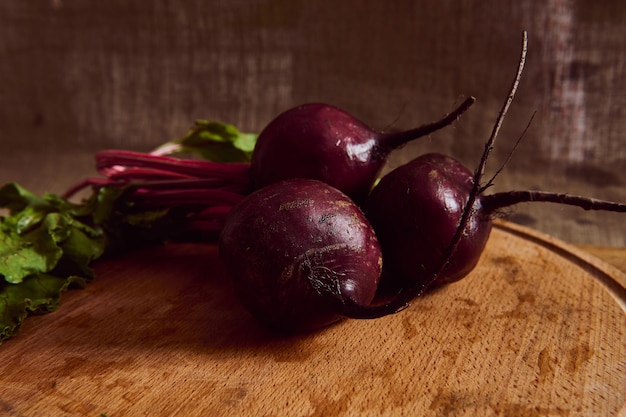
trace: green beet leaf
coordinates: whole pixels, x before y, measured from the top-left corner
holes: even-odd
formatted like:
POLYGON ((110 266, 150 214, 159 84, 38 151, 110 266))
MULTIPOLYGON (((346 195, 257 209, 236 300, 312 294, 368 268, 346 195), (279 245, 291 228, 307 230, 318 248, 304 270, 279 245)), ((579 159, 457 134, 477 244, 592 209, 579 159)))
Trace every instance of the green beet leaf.
POLYGON ((217 162, 249 162, 257 140, 258 134, 240 132, 235 126, 228 124, 215 121, 201 120, 197 120, 194 127, 183 138, 165 143, 155 150, 156 153, 165 155, 177 153, 187 153, 196 154, 205 159, 217 162))
POLYGON ((13 336, 20 326, 22 322, 28 315, 46 313, 57 309, 61 298, 61 293, 71 286, 84 287, 88 281, 84 278, 79 276, 58 276, 50 274, 36 274, 28 277, 19 284, 12 284, 0 281, 0 343, 13 336))
POLYGON ((46 200, 34 194, 15 183, 9 183, 0 188, 0 206, 9 209, 12 214, 23 211, 27 209, 35 211, 41 210, 45 212, 50 206, 46 200))
POLYGON ((0 207, 9 208, 9 216, 0 216, 0 342, 12 336, 28 314, 44 313, 57 308, 62 292, 72 285, 83 286, 94 277, 90 266, 91 262, 103 254, 105 241, 104 234, 100 229, 85 223, 82 219, 90 219, 89 210, 85 206, 72 204, 55 195, 47 195, 42 198, 36 196, 15 184, 8 184, 0 189, 0 207))
POLYGON ((42 222, 40 226, 28 233, 20 234, 10 229, 4 222, 0 226, 1 233, 0 238, 0 274, 6 282, 14 284, 20 283, 25 277, 34 273, 45 272, 50 271, 56 264, 62 255, 62 250, 55 240, 55 234, 60 232, 47 229, 47 222, 42 222))

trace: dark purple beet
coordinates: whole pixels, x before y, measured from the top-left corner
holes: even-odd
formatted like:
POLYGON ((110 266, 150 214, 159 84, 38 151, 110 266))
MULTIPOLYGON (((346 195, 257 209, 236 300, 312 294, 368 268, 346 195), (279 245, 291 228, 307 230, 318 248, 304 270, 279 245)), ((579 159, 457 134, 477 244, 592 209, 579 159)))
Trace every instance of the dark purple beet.
POLYGON ((233 208, 226 221, 220 237, 220 254, 232 275, 237 293, 245 307, 258 319, 273 328, 290 331, 313 329, 333 323, 341 318, 337 311, 337 299, 365 307, 372 301, 377 289, 382 263, 380 248, 375 233, 359 208, 343 193, 320 181, 304 179, 293 179, 276 183, 254 192, 233 208))
MULTIPOLYGON (((473 186, 473 174, 460 162, 445 155, 430 153, 421 156, 385 175, 373 190, 366 203, 365 211, 377 234, 382 248, 385 265, 382 285, 388 291, 398 291, 400 286, 406 288, 426 283, 438 266, 455 234, 473 186)), ((441 272, 436 282, 440 285, 456 281, 469 273, 476 265, 485 246, 491 230, 491 216, 482 209, 481 200, 477 199, 474 204, 472 216, 451 260, 441 272)))
POLYGON ((461 279, 474 269, 487 243, 495 213, 504 207, 526 202, 549 202, 576 206, 589 210, 603 210, 626 213, 626 204, 599 200, 585 197, 538 191, 509 191, 487 195, 483 192, 491 185, 475 187, 476 176, 458 161, 448 156, 432 153, 423 155, 385 175, 372 191, 365 204, 365 212, 376 232, 383 252, 384 268, 380 286, 386 292, 395 293, 402 289, 444 285, 461 279))
POLYGON ((417 128, 402 132, 386 133, 377 132, 344 110, 327 104, 315 103, 304 104, 281 113, 267 125, 259 135, 251 161, 251 176, 254 187, 260 188, 278 181, 293 178, 308 178, 323 181, 342 191, 356 201, 361 202, 369 192, 375 180, 391 151, 414 139, 427 135, 452 123, 473 104, 475 98, 471 97, 466 100, 454 111, 440 120, 417 128))

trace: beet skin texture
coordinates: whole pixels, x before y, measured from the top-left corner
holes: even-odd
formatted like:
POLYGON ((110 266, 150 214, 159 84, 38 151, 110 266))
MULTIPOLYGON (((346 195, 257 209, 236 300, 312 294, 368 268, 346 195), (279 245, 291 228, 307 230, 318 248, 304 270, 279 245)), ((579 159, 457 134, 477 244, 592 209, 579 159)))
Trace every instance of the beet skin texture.
POLYGON ((385 262, 381 286, 394 293, 401 288, 414 287, 428 282, 436 272, 440 272, 433 285, 438 286, 456 281, 467 275, 477 264, 488 239, 492 226, 491 214, 482 209, 480 199, 476 200, 467 226, 449 262, 442 271, 438 269, 455 234, 473 185, 473 175, 462 163, 445 155, 430 153, 421 156, 385 175, 373 190, 367 201, 365 211, 376 232, 382 248, 385 262))
POLYGON ((256 191, 234 207, 228 216, 220 236, 220 255, 232 277, 236 291, 243 305, 260 321, 273 329, 288 332, 310 330, 326 326, 343 318, 338 312, 342 300, 349 300, 359 305, 369 305, 376 293, 382 266, 381 249, 373 229, 358 206, 342 192, 320 181, 307 179, 292 179, 278 182, 256 191))

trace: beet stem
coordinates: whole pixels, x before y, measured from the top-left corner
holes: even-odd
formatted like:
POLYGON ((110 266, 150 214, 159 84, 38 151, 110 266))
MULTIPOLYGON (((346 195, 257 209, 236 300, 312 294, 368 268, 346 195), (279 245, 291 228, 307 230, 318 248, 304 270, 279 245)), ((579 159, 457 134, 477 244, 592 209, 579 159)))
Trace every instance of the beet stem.
POLYGON ((485 172, 487 161, 494 147, 495 142, 510 106, 515 96, 520 83, 525 64, 528 47, 528 36, 527 31, 523 31, 521 52, 516 73, 509 90, 508 96, 503 105, 499 113, 491 133, 487 141, 477 169, 474 174, 473 185, 464 209, 455 234, 447 248, 441 263, 429 280, 422 286, 413 291, 409 291, 410 299, 420 296, 433 284, 445 268, 452 257, 462 238, 468 225, 470 217, 475 215, 475 202, 482 195, 484 188, 480 185, 485 172))
POLYGON ((492 186, 497 176, 501 173, 512 158, 513 155, 530 127, 535 116, 536 112, 534 112, 531 117, 522 133, 518 138, 515 143, 512 149, 509 153, 506 159, 503 163, 485 185, 483 185, 481 190, 481 194, 488 188, 492 186))
POLYGON ((425 136, 443 128, 453 123, 475 103, 476 99, 471 96, 466 99, 454 110, 440 119, 434 122, 425 124, 410 130, 385 134, 382 136, 381 141, 382 146, 392 149, 398 148, 412 140, 425 136))
POLYGON ((134 181, 118 182, 122 185, 144 189, 182 190, 200 189, 205 190, 219 190, 236 192, 240 194, 245 194, 249 187, 247 185, 234 182, 234 183, 222 178, 204 178, 164 179, 144 181, 134 181))
MULTIPOLYGON (((495 142, 506 115, 517 91, 525 65, 528 45, 527 31, 523 31, 523 37, 521 55, 519 60, 517 72, 510 88, 508 96, 500 111, 488 140, 485 144, 485 148, 474 177, 474 188, 479 187, 486 168, 487 161, 491 152, 494 148, 495 142)), ((473 198, 477 198, 480 193, 480 189, 477 189, 471 194, 475 194, 473 198)))
POLYGON ((156 189, 152 190, 143 188, 139 188, 130 198, 141 207, 168 207, 188 205, 196 205, 209 206, 229 204, 233 205, 242 200, 245 196, 239 193, 214 189, 165 189, 167 190, 156 189))
POLYGON ((196 177, 184 174, 180 174, 172 171, 163 170, 148 168, 125 167, 121 170, 116 170, 108 173, 108 177, 112 180, 118 181, 133 180, 145 180, 186 179, 195 179, 196 177))
POLYGON ((206 178, 218 177, 223 178, 228 178, 233 181, 248 182, 249 168, 249 163, 222 163, 203 160, 180 159, 174 157, 154 155, 145 153, 121 150, 106 150, 100 151, 96 154, 96 167, 103 175, 108 176, 110 171, 119 171, 125 169, 126 166, 137 167, 150 168, 169 171, 190 176, 206 178))
POLYGON ((586 210, 597 210, 617 212, 626 212, 626 204, 587 197, 562 193, 547 192, 532 190, 526 190, 522 191, 511 191, 495 193, 490 195, 485 195, 481 197, 481 203, 486 213, 492 213, 499 209, 520 203, 529 202, 550 202, 565 205, 576 206, 586 210))
POLYGON ((65 191, 61 196, 62 198, 67 200, 71 198, 79 192, 89 187, 102 187, 115 183, 109 179, 99 178, 86 178, 75 184, 65 191))

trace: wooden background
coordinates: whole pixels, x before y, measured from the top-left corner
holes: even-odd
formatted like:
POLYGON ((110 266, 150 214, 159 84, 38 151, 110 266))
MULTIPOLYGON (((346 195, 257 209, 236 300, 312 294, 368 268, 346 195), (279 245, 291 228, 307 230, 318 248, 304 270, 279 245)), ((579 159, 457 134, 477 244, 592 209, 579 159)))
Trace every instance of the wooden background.
MULTIPOLYGON (((301 102, 324 101, 343 107, 377 129, 405 129, 436 118, 451 109, 464 95, 475 95, 479 101, 457 125, 395 154, 389 166, 394 166, 422 151, 433 150, 448 153, 474 167, 515 72, 523 28, 530 32, 530 50, 524 78, 501 135, 491 167, 492 171, 501 163, 535 111, 537 115, 514 158, 497 183, 496 190, 536 188, 589 195, 626 202, 626 180, 622 179, 626 158, 626 2, 609 0, 545 0, 529 1, 472 0, 316 1, 292 0, 164 0, 156 1, 134 0, 2 0, 0 8, 0 182, 17 181, 37 192, 61 192, 74 181, 93 172, 92 152, 112 147, 145 150, 184 134, 196 118, 217 119, 235 124, 243 130, 258 131, 277 113, 301 102)), ((622 216, 536 204, 520 206, 509 218, 576 244, 626 246, 626 224, 622 216)))

